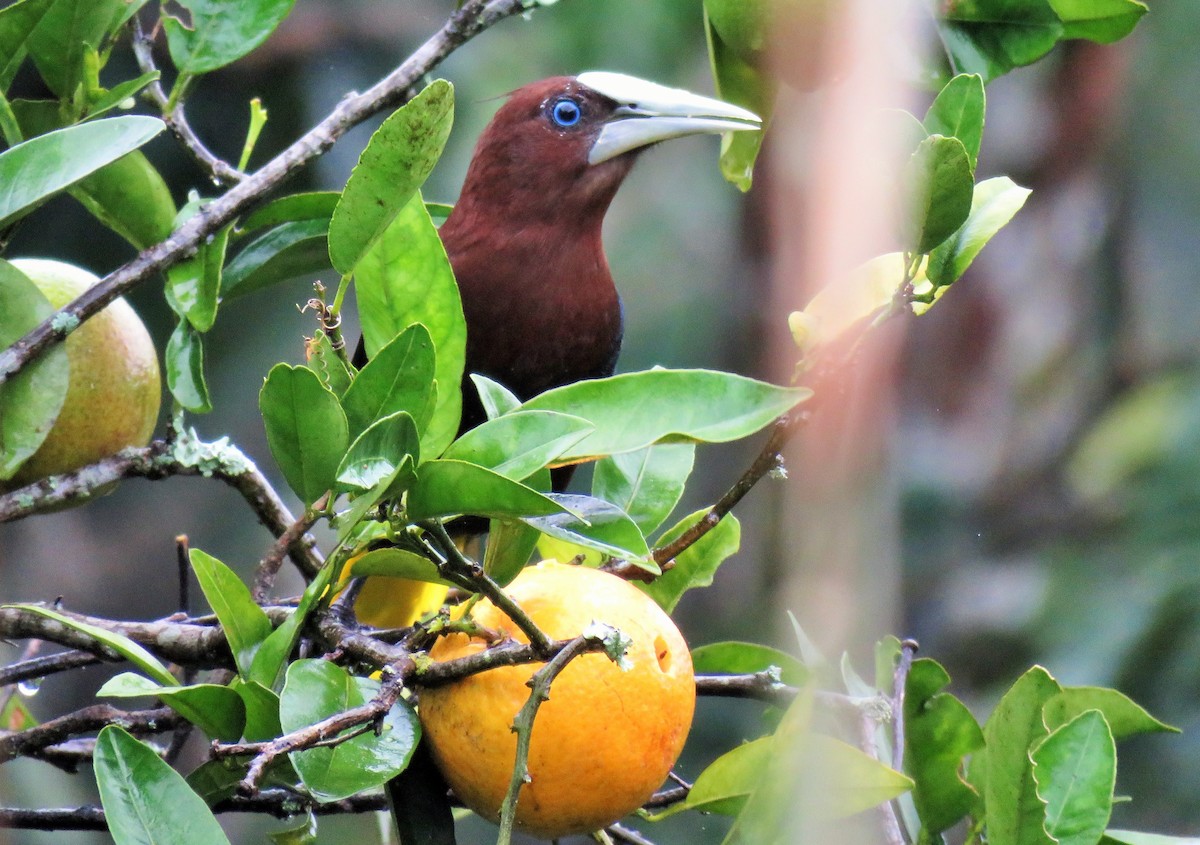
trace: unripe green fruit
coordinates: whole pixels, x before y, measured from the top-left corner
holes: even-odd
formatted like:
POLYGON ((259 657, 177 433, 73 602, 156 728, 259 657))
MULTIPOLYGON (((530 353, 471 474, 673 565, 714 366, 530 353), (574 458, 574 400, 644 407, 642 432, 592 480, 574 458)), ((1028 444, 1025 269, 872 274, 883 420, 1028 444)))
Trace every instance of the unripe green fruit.
MULTIPOLYGON (((143 323, 125 299, 119 298, 67 336, 65 343, 69 368, 68 389, 61 411, 45 441, 8 482, 16 487, 49 475, 72 471, 109 456, 128 446, 143 446, 149 441, 157 420, 161 398, 161 380, 155 347, 143 323)), ((53 307, 61 308, 99 281, 93 273, 63 262, 41 259, 15 259, 10 262, 37 286, 53 307)))

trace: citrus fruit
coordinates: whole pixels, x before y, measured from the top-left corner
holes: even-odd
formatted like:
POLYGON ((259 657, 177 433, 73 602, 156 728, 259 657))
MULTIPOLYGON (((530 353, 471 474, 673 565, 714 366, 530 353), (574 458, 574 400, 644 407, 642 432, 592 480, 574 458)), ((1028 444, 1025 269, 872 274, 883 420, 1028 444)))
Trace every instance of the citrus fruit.
MULTIPOLYGON (((143 323, 127 302, 120 297, 69 335, 65 342, 69 371, 68 389, 61 411, 43 444, 19 469, 10 482, 18 486, 52 474, 69 472, 113 454, 126 447, 146 445, 157 421, 161 397, 161 380, 155 347, 143 323)), ((98 281, 98 277, 84 269, 62 262, 43 259, 13 259, 10 263, 27 276, 56 309, 66 305, 98 281)))
MULTIPOLYGON (((613 626, 631 639, 625 670, 600 652, 575 657, 552 682, 548 698, 536 712, 529 753, 529 780, 519 791, 515 820, 518 830, 550 839, 603 828, 638 808, 661 786, 682 749, 691 724, 695 701, 693 669, 687 645, 673 622, 649 597, 621 578, 595 569, 546 561, 526 569, 505 590, 542 630, 555 639, 575 638, 595 620, 613 626)), ((457 796, 478 814, 496 821, 513 771, 516 743, 512 722, 531 693, 526 683, 542 663, 491 669, 448 685, 428 688, 420 692, 418 712, 435 761, 457 796)), ((485 641, 456 632, 438 641, 429 654, 434 661, 446 661, 485 650, 485 641)), ((527 640, 504 613, 485 599, 470 612, 478 624, 523 642, 527 640)))

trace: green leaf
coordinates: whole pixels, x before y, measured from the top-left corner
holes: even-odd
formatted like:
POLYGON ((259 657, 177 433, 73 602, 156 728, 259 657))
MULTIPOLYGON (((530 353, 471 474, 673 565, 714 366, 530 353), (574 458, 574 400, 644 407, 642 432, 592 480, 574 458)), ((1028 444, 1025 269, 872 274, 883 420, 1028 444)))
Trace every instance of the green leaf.
POLYGON ((563 513, 525 518, 524 522, 551 537, 619 558, 657 575, 660 571, 659 566, 649 558, 649 550, 644 536, 628 515, 610 503, 587 496, 567 494, 551 494, 550 498, 558 503, 563 513))
POLYGON ((191 26, 186 26, 178 18, 168 15, 162 16, 162 25, 167 35, 168 44, 174 64, 183 74, 201 74, 222 67, 244 56, 261 44, 290 13, 295 0, 243 0, 233 7, 223 0, 178 0, 190 12, 191 26))
POLYGON ((350 367, 342 356, 334 348, 329 336, 322 330, 318 330, 312 339, 305 343, 306 365, 317 374, 322 383, 341 399, 353 380, 350 367))
POLYGON ((157 681, 165 685, 172 686, 178 685, 176 680, 161 662, 142 646, 123 635, 100 628, 65 615, 49 608, 37 605, 23 604, 8 604, 1 607, 30 612, 58 622, 72 629, 88 635, 102 645, 116 652, 157 681))
POLYGON ((156 697, 212 738, 227 742, 235 741, 242 736, 246 721, 245 707, 241 697, 231 688, 214 684, 197 684, 186 686, 163 686, 139 674, 126 672, 113 677, 96 692, 99 697, 156 697))
POLYGON ((504 386, 481 374, 473 373, 470 378, 477 390, 486 415, 489 420, 494 419, 519 407, 521 403, 519 398, 504 386))
POLYGON ((233 258, 225 269, 221 283, 222 298, 236 298, 302 275, 319 272, 329 267, 327 248, 328 219, 306 219, 283 223, 269 230, 251 242, 233 258))
POLYGON ((1015 68, 1033 63, 1050 51, 1064 34, 1064 26, 1048 0, 961 0, 940 7, 939 35, 952 64, 959 72, 980 74, 985 83, 1015 68))
POLYGON ((910 790, 913 785, 912 780, 847 743, 821 734, 813 734, 808 738, 806 754, 810 771, 820 772, 823 777, 815 784, 820 799, 817 805, 823 818, 844 818, 877 806, 910 790))
POLYGON ((88 84, 87 62, 90 53, 103 47, 116 30, 145 4, 145 0, 56 0, 42 18, 29 37, 26 45, 42 77, 53 92, 61 99, 71 99, 79 86, 88 84))
POLYGON ((723 815, 735 815, 741 811, 747 799, 760 785, 767 769, 772 755, 778 751, 774 738, 767 736, 738 746, 715 759, 696 779, 685 801, 681 802, 680 809, 693 809, 698 811, 723 815))
POLYGON ((102 90, 95 92, 86 109, 86 119, 93 119, 122 106, 122 104, 133 99, 145 88, 161 78, 161 72, 156 70, 144 73, 137 77, 119 83, 110 90, 102 90))
POLYGON ((1112 732, 1114 739, 1118 740, 1144 733, 1167 732, 1178 733, 1179 729, 1161 722, 1122 693, 1114 689, 1094 687, 1064 687, 1060 693, 1049 700, 1044 707, 1043 716, 1047 728, 1052 731, 1090 710, 1097 710, 1102 713, 1112 732))
MULTIPOLYGON (((727 514, 717 525, 675 558, 675 566, 665 572, 651 583, 637 582, 637 586, 645 592, 670 614, 685 592, 692 588, 710 586, 719 566, 729 557, 736 553, 740 546, 740 524, 732 514, 727 514)), ((709 509, 703 509, 686 517, 659 538, 658 545, 663 546, 672 542, 707 515, 709 509)))
POLYGON ((404 549, 393 547, 370 550, 354 561, 350 574, 355 577, 383 576, 432 583, 447 583, 439 577, 437 566, 430 560, 422 555, 404 549))
POLYGON ((102 729, 96 741, 93 765, 109 831, 117 845, 155 845, 168 842, 174 845, 228 845, 229 840, 202 799, 188 786, 187 782, 152 750, 119 727, 109 725, 102 729))
MULTIPOLYGON (((254 657, 250 680, 269 690, 274 690, 283 678, 285 668, 298 639, 301 628, 314 608, 325 594, 335 574, 333 566, 324 566, 306 588, 295 610, 263 643, 254 657)), ((338 538, 340 543, 345 538, 338 538)))
POLYGON ((409 518, 413 521, 464 514, 490 517, 515 518, 556 514, 565 510, 559 503, 532 488, 503 476, 489 469, 461 461, 435 460, 422 464, 418 470, 417 480, 409 492, 407 502, 409 518))
POLYGON ((1058 845, 1094 845, 1104 832, 1111 815, 1116 774, 1116 744, 1102 713, 1090 709, 1053 732, 1032 752, 1033 772, 1039 797, 1045 804, 1045 830, 1058 845))
POLYGON ((1146 4, 1137 0, 1050 0, 1051 5, 1064 24, 1063 38, 1085 39, 1104 44, 1112 43, 1127 36, 1149 8, 1146 4))
POLYGON ((123 116, 94 121, 50 132, 16 145, 0 154, 0 183, 6 187, 0 195, 0 229, 35 206, 101 168, 143 145, 164 128, 162 120, 144 116, 123 116))
MULTIPOLYGON (((218 305, 218 298, 221 288, 221 278, 230 229, 227 225, 218 231, 211 239, 201 244, 193 256, 168 269, 165 293, 168 302, 177 315, 185 318, 199 334, 209 331, 214 323, 218 305)), ((196 212, 185 210, 179 217, 186 220, 196 212)))
POLYGON ((493 519, 490 523, 483 563, 484 569, 500 586, 505 586, 512 581, 529 562, 543 535, 536 529, 521 521, 493 519))
POLYGON ((322 220, 327 224, 340 198, 340 193, 335 191, 303 192, 284 196, 271 201, 253 211, 239 222, 237 231, 238 235, 259 229, 272 228, 287 223, 314 220, 322 220))
POLYGON ((961 74, 954 77, 943 87, 926 113, 922 126, 928 135, 938 135, 957 138, 965 146, 972 173, 976 167, 985 122, 986 98, 982 77, 976 74, 961 74))
POLYGON ((339 484, 364 492, 390 477, 407 462, 415 466, 419 459, 419 437, 415 423, 407 412, 400 411, 376 421, 353 441, 337 469, 336 477, 339 484))
MULTIPOLYGON (((0 482, 12 477, 24 462, 37 451, 49 433, 62 407, 68 388, 69 366, 64 345, 58 344, 40 356, 20 373, 0 386, 0 482)), ((51 315, 55 310, 33 282, 8 262, 0 260, 0 349, 6 348, 51 315)))
POLYGON ((904 176, 908 212, 911 216, 907 225, 906 243, 909 250, 919 254, 927 253, 951 236, 967 219, 971 208, 974 183, 970 161, 965 145, 957 138, 933 135, 921 142, 906 166, 904 176))
POLYGON ((972 761, 972 779, 974 783, 974 767, 981 763, 983 767, 983 793, 986 813, 988 840, 992 845, 1054 845, 1043 828, 1045 809, 1035 790, 1030 751, 1049 734, 1041 718, 1045 703, 1062 691, 1057 682, 1041 666, 1035 666, 1024 674, 1002 697, 984 727, 985 749, 981 759, 978 754, 972 761))
POLYGON ((71 195, 102 223, 141 250, 165 240, 171 234, 176 214, 176 207, 169 189, 159 172, 139 150, 116 159, 80 181, 70 189, 71 195))
POLYGON ((559 459, 582 459, 642 449, 657 442, 725 442, 751 435, 811 396, 811 391, 803 388, 784 388, 732 374, 706 370, 677 370, 656 369, 573 383, 542 393, 520 406, 525 410, 550 410, 581 417, 591 422, 597 429, 559 459))
POLYGON ((722 137, 720 166, 723 177, 744 192, 751 188, 753 167, 765 136, 765 125, 769 120, 774 107, 776 87, 771 78, 741 57, 727 45, 712 25, 706 4, 704 11, 704 20, 710 65, 718 98, 727 102, 744 107, 757 114, 764 122, 764 131, 738 131, 724 133, 722 137))
POLYGON ((974 807, 979 797, 962 776, 965 756, 977 751, 984 746, 983 732, 965 705, 944 690, 951 678, 937 662, 927 659, 914 660, 908 676, 904 703, 905 733, 905 769, 914 778, 913 800, 924 831, 937 835, 954 825, 974 807))
MULTIPOLYGON (((411 705, 401 698, 383 718, 381 733, 368 732, 334 746, 292 752, 290 757, 308 790, 320 801, 334 801, 380 786, 405 768, 420 738, 420 724, 411 705)), ((349 675, 344 669, 326 660, 302 659, 290 664, 281 698, 281 724, 285 732, 298 730, 371 700, 379 691, 379 681, 349 675)))
POLYGON ((750 674, 768 671, 774 668, 779 670, 779 679, 783 683, 795 686, 802 686, 810 675, 809 670, 798 659, 787 653, 767 646, 753 643, 731 641, 709 644, 692 649, 693 668, 696 674, 750 674))
POLYGON ((402 330, 415 323, 424 324, 433 340, 436 358, 437 403, 432 417, 422 433, 422 453, 431 457, 439 455, 457 434, 461 412, 461 383, 465 358, 466 330, 458 289, 443 246, 418 193, 404 208, 383 235, 358 263, 355 273, 358 309, 367 356, 373 356, 402 330))
POLYGON ((192 413, 207 413, 213 408, 204 376, 203 338, 186 319, 181 318, 168 342, 165 353, 165 370, 168 387, 172 395, 179 404, 192 413))
POLYGON ((375 421, 402 411, 407 412, 421 431, 426 426, 434 409, 433 385, 436 369, 434 343, 427 328, 418 322, 407 327, 376 352, 354 379, 342 398, 351 436, 356 436, 375 421))
POLYGON ((547 466, 594 430, 592 424, 581 418, 550 411, 515 411, 486 422, 463 434, 444 453, 444 458, 470 462, 486 467, 506 477, 519 481, 547 466))
POLYGON ((26 55, 26 43, 29 36, 56 0, 23 0, 0 10, 0 57, 5 57, 0 64, 0 94, 6 92, 18 68, 26 55))
POLYGON ((960 278, 986 244, 1021 208, 1031 191, 1015 184, 1007 177, 996 177, 980 182, 974 187, 970 211, 963 225, 932 252, 926 268, 926 275, 935 288, 947 286, 960 278))
POLYGON ((617 505, 635 521, 644 534, 650 534, 660 526, 678 504, 694 465, 695 446, 691 444, 666 444, 606 457, 596 462, 592 490, 593 495, 617 505))
POLYGON ((235 677, 229 686, 242 698, 246 716, 244 735, 247 741, 268 741, 282 735, 282 730, 279 720, 279 696, 274 692, 257 681, 235 677))
POLYGON ((189 552, 191 565, 201 589, 215 614, 225 634, 240 674, 248 677, 255 651, 274 629, 268 617, 253 599, 249 589, 233 570, 217 559, 199 549, 193 548, 189 552))
POLYGON ((451 83, 439 79, 429 84, 415 97, 388 117, 370 139, 344 189, 329 225, 329 247, 332 264, 343 275, 351 273, 358 263, 413 198, 432 170, 443 150, 453 122, 454 93, 451 83))
POLYGON ((346 417, 335 394, 323 385, 317 375, 307 368, 278 364, 270 372, 260 393, 259 403, 271 452, 292 489, 306 505, 311 505, 334 484, 339 466, 348 446, 348 433, 346 417))

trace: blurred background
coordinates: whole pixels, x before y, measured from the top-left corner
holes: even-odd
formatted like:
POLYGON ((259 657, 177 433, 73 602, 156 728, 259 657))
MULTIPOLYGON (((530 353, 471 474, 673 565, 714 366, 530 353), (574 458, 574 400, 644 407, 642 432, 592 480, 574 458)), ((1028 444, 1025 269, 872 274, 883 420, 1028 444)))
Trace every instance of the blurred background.
MULTIPOLYGON (((1184 733, 1125 741, 1121 748, 1116 826, 1187 834, 1200 829, 1200 585, 1200 311, 1194 255, 1200 212, 1200 54, 1193 48, 1200 4, 1151 0, 1151 11, 1128 40, 1106 48, 1078 42, 991 84, 979 178, 1005 173, 1034 192, 1025 208, 929 315, 904 322, 847 381, 848 413, 832 431, 818 420, 789 453, 788 479, 767 478, 742 502, 743 551, 721 569, 714 587, 685 596, 677 615, 691 645, 741 638, 796 649, 786 610, 834 660, 844 647, 865 671, 871 642, 887 634, 913 637, 952 674, 954 691, 984 719, 998 695, 1033 662, 1044 664, 1063 684, 1116 686, 1184 733), (836 468, 815 459, 832 443, 836 468)), ((608 214, 605 244, 627 310, 623 371, 655 365, 713 367, 778 381, 790 379, 785 313, 804 304, 803 280, 782 270, 780 257, 803 249, 824 209, 803 190, 822 177, 815 117, 823 95, 784 91, 787 131, 771 136, 752 191, 744 196, 720 178, 714 138, 681 140, 645 154, 608 214), (811 155, 802 169, 788 167, 798 153, 811 155)), ((247 574, 271 541, 235 492, 209 480, 187 478, 130 482, 87 507, 0 526, 0 601, 55 599, 83 613, 149 620, 175 611, 177 533, 247 574)), ((425 190, 427 199, 454 201, 476 137, 508 91, 547 75, 611 69, 706 93, 712 92, 698 0, 566 0, 488 31, 437 69, 457 86, 456 124, 446 153, 425 190)), ((203 78, 188 103, 188 118, 215 154, 238 158, 250 97, 261 97, 270 115, 252 169, 322 118, 347 90, 363 90, 400 62, 439 26, 451 4, 429 0, 299 0, 293 14, 264 46, 243 61, 203 78)), ((256 404, 262 377, 276 361, 299 362, 313 321, 300 313, 311 279, 253 294, 222 313, 205 347, 214 413, 190 420, 206 439, 229 435, 284 490, 270 459, 256 404)), ((132 250, 66 196, 47 205, 18 231, 5 256, 56 256, 104 274, 133 256, 132 250)), ((680 773, 691 779, 717 754, 762 731, 762 707, 746 702, 704 701, 680 773)), ((0 795, 6 805, 67 807, 95 801, 89 776, 71 778, 45 765, 20 761, 0 767, 0 795)), ((750 463, 758 442, 702 449, 682 514, 714 501, 750 463)), ((377 121, 357 129, 286 187, 288 191, 341 188, 377 121)), ((48 680, 29 704, 44 718, 87 703, 110 670, 97 669, 48 680)), ((146 148, 181 201, 205 179, 165 136, 146 148)), ((658 842, 720 842, 723 819, 679 817, 647 832, 658 842)), ((172 327, 160 287, 146 285, 131 298, 161 347, 172 327)), ((91 834, 0 833, 0 843, 104 842, 91 834)), ((373 831, 374 819, 322 821, 322 842, 373 831)), ((229 827, 234 841, 259 841, 277 822, 237 819, 229 827)), ((42 96, 36 76, 26 68, 13 95, 42 96)), ((133 76, 128 51, 117 50, 106 73, 133 76)), ((462 832, 463 843, 494 841, 494 829, 483 825, 462 832)), ((923 111, 922 92, 901 92, 895 106, 923 111)), ((0 659, 15 660, 21 649, 3 644, 0 659)))

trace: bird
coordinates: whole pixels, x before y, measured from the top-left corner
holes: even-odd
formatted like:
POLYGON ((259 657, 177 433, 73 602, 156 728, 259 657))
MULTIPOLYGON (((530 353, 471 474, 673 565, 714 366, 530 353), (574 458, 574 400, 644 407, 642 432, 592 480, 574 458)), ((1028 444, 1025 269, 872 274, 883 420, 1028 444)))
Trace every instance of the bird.
MULTIPOLYGON (((607 377, 615 372, 624 326, 623 308, 601 241, 605 213, 641 153, 660 142, 684 136, 762 129, 755 113, 723 101, 616 72, 590 71, 573 76, 555 76, 523 86, 510 94, 478 139, 457 201, 439 232, 460 291, 467 332, 460 434, 486 420, 471 373, 486 375, 524 401, 549 389, 587 379, 607 377)), ((387 597, 368 583, 358 603, 360 621, 383 620, 398 626, 411 623, 411 610, 385 612, 387 597)), ((554 477, 555 489, 564 487, 571 468, 563 467, 554 477)), ((365 349, 360 341, 354 364, 366 363, 365 349)))

